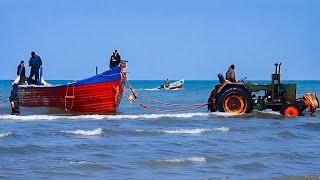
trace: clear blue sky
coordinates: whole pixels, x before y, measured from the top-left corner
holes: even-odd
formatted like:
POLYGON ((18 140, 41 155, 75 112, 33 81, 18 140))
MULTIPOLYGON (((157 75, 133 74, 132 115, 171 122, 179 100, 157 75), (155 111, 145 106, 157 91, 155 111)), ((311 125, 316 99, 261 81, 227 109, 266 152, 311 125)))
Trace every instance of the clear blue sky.
POLYGON ((0 79, 11 79, 15 78, 16 67, 20 59, 29 60, 30 51, 34 50, 41 56, 44 62, 46 79, 79 79, 87 77, 95 73, 95 65, 99 66, 99 70, 105 69, 108 65, 109 58, 113 49, 120 50, 122 57, 129 61, 128 68, 130 79, 192 79, 199 80, 216 79, 216 74, 220 72, 225 73, 228 66, 233 62, 236 66, 237 77, 246 76, 250 79, 270 79, 270 74, 274 71, 273 64, 277 60, 283 62, 283 79, 319 79, 320 57, 320 0, 314 0, 206 0, 193 1, 171 0, 117 0, 113 1, 103 0, 53 0, 49 1, 39 0, 0 0, 0 50, 0 79))

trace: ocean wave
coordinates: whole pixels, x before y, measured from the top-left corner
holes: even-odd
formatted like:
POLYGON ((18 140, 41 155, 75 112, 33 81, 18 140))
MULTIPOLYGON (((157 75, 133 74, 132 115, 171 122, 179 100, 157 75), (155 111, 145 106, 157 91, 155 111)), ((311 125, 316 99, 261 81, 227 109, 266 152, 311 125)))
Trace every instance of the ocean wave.
POLYGON ((320 131, 320 123, 313 122, 315 123, 311 122, 313 123, 307 122, 309 123, 305 123, 301 125, 298 126, 301 126, 306 129, 316 131, 320 131))
POLYGON ((283 138, 292 138, 299 137, 297 135, 292 132, 288 130, 284 130, 286 131, 279 132, 278 135, 283 138))
POLYGON ((145 88, 147 89, 143 89, 141 90, 150 91, 160 91, 160 89, 156 88, 145 88))
POLYGON ((258 170, 266 168, 268 168, 268 166, 263 163, 259 162, 253 162, 245 164, 234 165, 233 167, 237 169, 250 170, 258 170))
POLYGON ((168 130, 136 130, 136 132, 143 133, 157 133, 174 134, 184 134, 197 135, 205 133, 205 132, 216 131, 228 132, 231 129, 227 127, 219 127, 217 128, 211 128, 213 129, 206 128, 202 128, 186 129, 168 130))
POLYGON ((231 113, 220 112, 216 112, 208 113, 199 112, 197 113, 181 113, 153 114, 132 114, 124 115, 126 114, 116 115, 80 115, 76 116, 68 115, 27 115, 23 116, 7 115, 0 115, 0 120, 22 120, 26 121, 43 120, 48 120, 67 119, 74 120, 83 119, 87 119, 100 120, 104 119, 108 120, 137 119, 150 119, 171 118, 182 118, 203 117, 208 117, 212 116, 219 117, 228 117, 237 116, 237 114, 231 113))
POLYGON ((0 138, 6 137, 12 134, 11 132, 3 132, 5 133, 0 133, 0 138))
POLYGON ((202 163, 207 161, 206 157, 201 157, 201 156, 199 157, 194 157, 182 158, 172 159, 158 160, 155 162, 159 162, 174 163, 182 163, 186 162, 195 163, 202 163))
POLYGON ((66 131, 62 131, 60 132, 70 134, 77 135, 92 136, 96 136, 104 134, 103 133, 103 129, 101 128, 96 128, 98 129, 88 130, 82 130, 66 131))
POLYGON ((113 168, 109 168, 103 165, 96 162, 85 161, 83 160, 81 161, 71 161, 70 164, 74 164, 72 165, 77 166, 75 167, 79 169, 94 170, 100 170, 111 169, 113 168))
POLYGON ((46 153, 50 152, 51 149, 46 147, 30 144, 29 145, 8 147, 0 147, 0 153, 3 154, 18 154, 35 153, 46 153))

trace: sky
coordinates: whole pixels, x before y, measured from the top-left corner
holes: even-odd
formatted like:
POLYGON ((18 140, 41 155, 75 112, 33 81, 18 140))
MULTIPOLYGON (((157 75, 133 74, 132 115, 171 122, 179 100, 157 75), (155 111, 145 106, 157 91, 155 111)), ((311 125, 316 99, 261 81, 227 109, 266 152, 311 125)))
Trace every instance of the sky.
POLYGON ((319 80, 320 54, 320 0, 314 0, 144 0, 47 0, 0 0, 0 79, 15 79, 16 68, 20 60, 29 61, 31 51, 36 51, 41 57, 43 61, 45 79, 54 80, 66 79, 73 80, 85 78, 95 74, 95 67, 98 66, 100 73, 108 68, 110 55, 114 49, 118 49, 123 59, 128 60, 127 70, 129 80, 183 79, 194 80, 216 80, 218 73, 225 73, 230 64, 235 64, 236 68, 237 78, 246 76, 250 80, 268 80, 274 71, 274 62, 282 62, 282 79, 293 80, 319 80))

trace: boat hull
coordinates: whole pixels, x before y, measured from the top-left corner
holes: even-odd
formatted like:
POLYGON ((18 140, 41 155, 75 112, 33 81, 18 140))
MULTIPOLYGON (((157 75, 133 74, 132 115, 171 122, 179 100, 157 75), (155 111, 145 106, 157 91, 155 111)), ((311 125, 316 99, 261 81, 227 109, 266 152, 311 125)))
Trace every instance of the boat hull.
POLYGON ((61 108, 68 112, 78 112, 88 114, 103 114, 112 113, 116 111, 120 104, 122 97, 124 87, 122 77, 122 69, 118 69, 118 71, 112 72, 106 72, 102 74, 80 81, 74 82, 69 84, 56 86, 19 86, 18 92, 18 96, 21 106, 26 107, 56 107, 61 108))

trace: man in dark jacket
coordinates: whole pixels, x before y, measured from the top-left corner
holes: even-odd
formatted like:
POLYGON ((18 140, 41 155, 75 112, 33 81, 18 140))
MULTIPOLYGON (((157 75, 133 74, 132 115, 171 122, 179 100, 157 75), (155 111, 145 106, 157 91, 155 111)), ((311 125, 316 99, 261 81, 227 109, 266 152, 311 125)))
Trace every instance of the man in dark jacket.
POLYGON ((25 83, 26 79, 25 68, 25 64, 23 60, 22 60, 18 66, 17 69, 17 75, 20 76, 20 80, 19 83, 25 83))
POLYGON ((30 73, 30 75, 28 79, 30 83, 32 80, 33 76, 35 76, 35 83, 36 85, 39 81, 39 70, 42 65, 42 61, 40 57, 33 51, 31 53, 31 57, 29 61, 29 67, 31 68, 30 73))
POLYGON ((11 114, 13 115, 17 115, 20 114, 19 102, 18 95, 18 84, 14 83, 12 87, 11 94, 9 98, 12 112, 11 114))
POLYGON ((118 66, 120 64, 121 58, 121 57, 118 51, 116 50, 114 50, 110 58, 110 62, 109 66, 110 68, 111 69, 118 66))
POLYGON ((232 64, 228 69, 228 71, 226 73, 226 79, 231 82, 236 82, 235 72, 234 68, 235 70, 235 65, 232 64))

